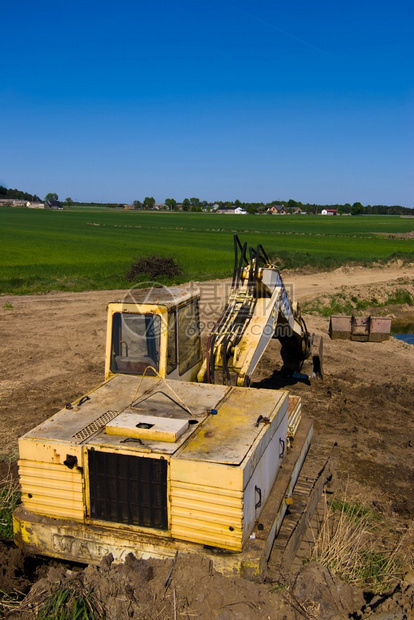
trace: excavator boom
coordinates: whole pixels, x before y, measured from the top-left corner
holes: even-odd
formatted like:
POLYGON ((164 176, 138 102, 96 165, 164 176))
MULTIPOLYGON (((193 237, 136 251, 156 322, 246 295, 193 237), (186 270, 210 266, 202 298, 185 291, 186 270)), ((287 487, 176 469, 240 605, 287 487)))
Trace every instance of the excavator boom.
POLYGON ((279 271, 268 257, 263 247, 259 244, 257 248, 247 247, 247 243, 242 244, 236 234, 234 240, 235 259, 231 290, 228 301, 219 319, 213 328, 208 339, 206 358, 198 374, 198 381, 212 383, 234 384, 240 386, 249 386, 252 375, 267 346, 272 338, 278 338, 282 345, 283 373, 288 374, 299 373, 304 360, 312 354, 314 363, 314 374, 322 374, 320 341, 309 335, 298 305, 291 302, 279 271))

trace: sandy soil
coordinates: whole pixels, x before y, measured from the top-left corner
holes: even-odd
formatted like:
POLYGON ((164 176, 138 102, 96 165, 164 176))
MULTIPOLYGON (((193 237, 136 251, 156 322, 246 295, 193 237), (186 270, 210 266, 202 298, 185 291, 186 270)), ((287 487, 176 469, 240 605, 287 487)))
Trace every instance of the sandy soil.
MULTIPOLYGON (((378 511, 395 519, 404 528, 414 519, 414 421, 412 413, 414 398, 414 348, 394 338, 379 344, 332 340, 327 335, 328 321, 319 317, 305 316, 309 330, 324 335, 324 358, 325 376, 322 381, 313 381, 311 386, 297 383, 288 388, 303 398, 303 411, 314 420, 316 434, 337 443, 336 488, 357 494, 378 511)), ((18 437, 102 380, 103 375, 106 322, 105 306, 107 302, 124 298, 125 291, 101 291, 81 293, 55 293, 26 297, 0 296, 0 326, 2 370, 0 378, 0 409, 2 422, 0 430, 1 467, 4 472, 8 460, 16 456, 18 437)), ((345 287, 357 287, 359 291, 374 284, 382 285, 402 279, 414 280, 414 266, 395 265, 384 268, 341 268, 332 272, 307 275, 284 272, 283 277, 294 299, 302 301, 345 287)), ((202 283, 201 317, 207 325, 214 319, 225 298, 229 281, 202 283)), ((280 387, 280 379, 275 372, 281 367, 277 341, 267 351, 254 378, 256 385, 273 388, 280 387)), ((249 616, 232 606, 210 616, 199 614, 193 617, 241 618, 258 617, 335 617, 331 615, 290 615, 280 608, 281 615, 269 615, 267 604, 263 603, 263 614, 258 612, 258 602, 265 596, 261 590, 249 616)), ((159 617, 173 617, 162 613, 159 617)))

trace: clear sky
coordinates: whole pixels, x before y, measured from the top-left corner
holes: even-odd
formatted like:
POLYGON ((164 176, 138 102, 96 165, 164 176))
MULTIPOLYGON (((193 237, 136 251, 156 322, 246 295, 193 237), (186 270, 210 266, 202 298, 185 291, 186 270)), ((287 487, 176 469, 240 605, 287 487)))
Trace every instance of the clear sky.
POLYGON ((2 3, 0 21, 0 184, 43 196, 50 191, 80 201, 132 202, 153 195, 157 201, 196 196, 203 200, 269 201, 294 199, 304 202, 414 205, 414 2, 408 0, 95 0, 12 0, 2 3))

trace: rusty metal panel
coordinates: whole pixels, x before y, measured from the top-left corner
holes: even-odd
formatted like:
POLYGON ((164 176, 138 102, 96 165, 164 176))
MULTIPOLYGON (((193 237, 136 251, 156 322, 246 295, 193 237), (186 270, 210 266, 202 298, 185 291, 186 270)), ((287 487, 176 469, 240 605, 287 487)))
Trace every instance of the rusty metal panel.
POLYGON ((280 418, 287 413, 287 392, 281 391, 272 393, 273 398, 269 399, 269 393, 265 390, 247 390, 243 388, 232 388, 217 408, 217 415, 210 416, 206 421, 196 436, 180 451, 179 458, 186 460, 214 462, 232 465, 237 465, 241 463, 257 439, 265 436, 264 427, 280 414, 280 418))
POLYGON ((331 339, 340 339, 349 340, 351 332, 351 316, 336 315, 330 316, 329 332, 331 339))
POLYGON ((364 342, 369 341, 370 325, 370 316, 364 317, 360 317, 352 316, 351 321, 351 340, 355 341, 364 342))
POLYGON ((69 453, 77 458, 79 465, 82 459, 82 450, 81 446, 75 445, 71 445, 61 442, 46 441, 33 439, 27 435, 19 439, 19 457, 21 461, 29 461, 38 462, 46 464, 50 463, 63 465, 69 453))
POLYGON ((209 462, 201 461, 197 462, 184 460, 173 456, 170 461, 170 472, 171 482, 176 481, 186 483, 199 485, 201 487, 212 487, 216 489, 216 492, 227 492, 227 489, 232 490, 243 490, 243 472, 242 468, 229 465, 218 464, 214 462, 209 462))
POLYGON ((171 500, 171 532, 173 537, 236 551, 241 550, 265 504, 277 475, 280 464, 285 456, 288 425, 288 397, 286 392, 280 392, 276 404, 266 391, 234 388, 227 399, 218 410, 218 415, 210 417, 194 439, 172 457, 170 486, 171 500), (256 403, 250 412, 249 401, 251 396, 256 403))
MULTIPOLYGON (((171 480, 170 492, 171 496, 171 533, 174 538, 204 544, 221 547, 233 550, 242 550, 243 503, 243 494, 241 490, 225 490, 214 487, 204 487, 197 484, 185 483, 175 480, 171 480)), ((216 466, 215 482, 220 475, 219 466, 216 466)))
POLYGON ((371 317, 370 341, 377 342, 387 340, 390 338, 392 319, 389 317, 384 318, 382 317, 371 317))
POLYGON ((22 491, 22 502, 24 507, 33 513, 44 514, 51 517, 82 521, 84 517, 83 484, 80 470, 76 468, 70 469, 64 465, 53 463, 46 463, 33 461, 19 460, 19 472, 22 491))

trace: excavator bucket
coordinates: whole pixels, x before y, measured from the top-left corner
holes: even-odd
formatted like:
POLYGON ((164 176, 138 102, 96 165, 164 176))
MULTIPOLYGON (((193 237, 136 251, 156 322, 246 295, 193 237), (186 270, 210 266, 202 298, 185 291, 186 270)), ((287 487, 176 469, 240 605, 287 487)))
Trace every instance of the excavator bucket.
POLYGON ((312 333, 311 340, 311 351, 313 368, 312 375, 314 377, 323 378, 323 337, 312 333))
POLYGON ((376 317, 368 316, 362 317, 338 315, 334 315, 330 317, 329 332, 331 339, 335 339, 350 340, 362 342, 380 342, 389 339, 391 330, 391 318, 385 317, 376 317))

